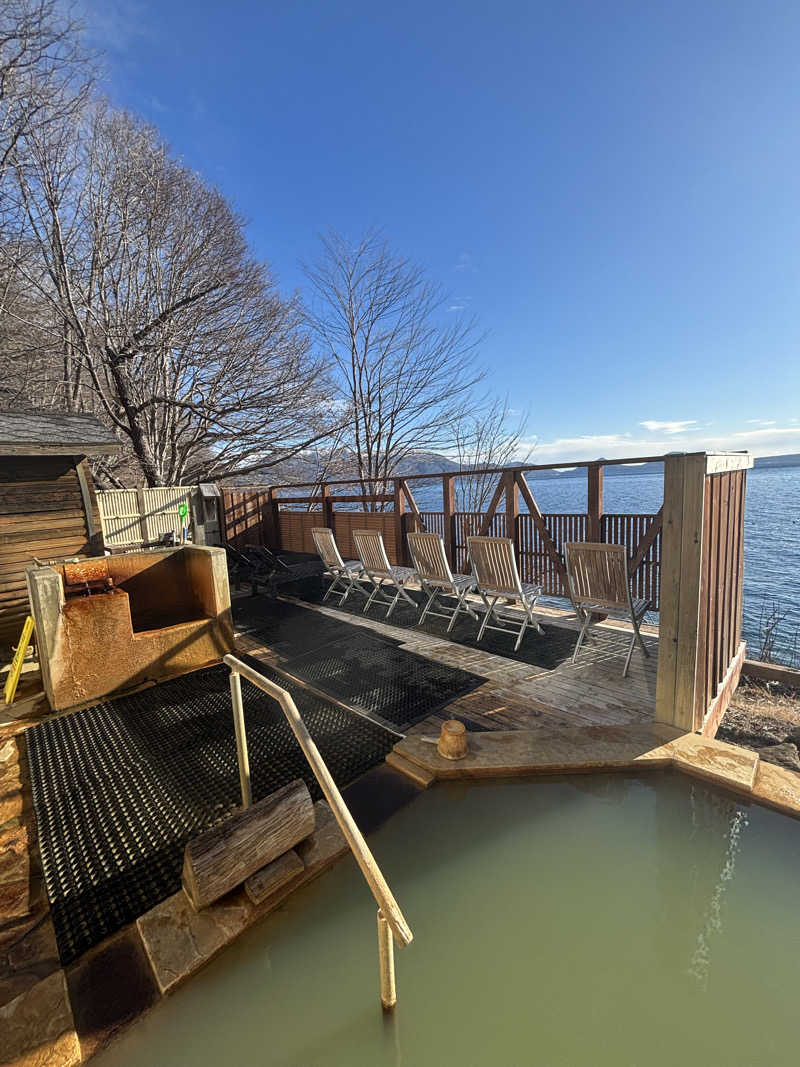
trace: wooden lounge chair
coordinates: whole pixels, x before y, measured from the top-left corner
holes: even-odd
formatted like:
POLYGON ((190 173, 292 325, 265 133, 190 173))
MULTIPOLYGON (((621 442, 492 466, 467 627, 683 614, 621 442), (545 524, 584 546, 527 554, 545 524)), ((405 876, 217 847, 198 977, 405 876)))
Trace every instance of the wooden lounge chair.
POLYGON ((401 596, 418 611, 418 605, 408 594, 404 587, 415 578, 414 569, 390 565, 381 533, 374 530, 353 531, 354 542, 362 564, 364 573, 372 584, 374 588, 363 610, 365 613, 376 598, 390 605, 385 618, 389 618, 401 596), (384 591, 385 583, 397 590, 391 601, 384 591))
POLYGON ((333 579, 323 598, 323 602, 336 591, 341 592, 340 605, 345 602, 351 591, 355 590, 366 596, 366 591, 359 582, 363 569, 360 562, 354 560, 344 561, 340 553, 332 530, 326 527, 315 527, 310 530, 318 553, 326 569, 324 574, 333 579))
POLYGON ((506 538, 482 536, 467 537, 468 548, 478 591, 484 603, 486 610, 477 640, 481 640, 487 628, 509 633, 509 627, 501 622, 516 623, 518 618, 500 614, 497 604, 499 600, 519 602, 524 614, 514 648, 518 651, 528 625, 535 628, 540 635, 545 633, 533 615, 534 606, 542 591, 539 585, 521 582, 514 555, 513 541, 506 538), (489 623, 493 617, 501 625, 494 626, 489 623))
POLYGON ((450 633, 460 612, 464 611, 478 622, 478 616, 466 601, 466 596, 477 588, 474 576, 453 575, 448 562, 442 537, 436 533, 418 532, 406 535, 416 575, 428 599, 418 624, 422 624, 429 613, 440 617, 451 618, 446 632, 450 633), (451 609, 439 599, 443 593, 455 597, 457 602, 455 608, 451 609), (430 611, 436 600, 442 611, 430 611))
POLYGON ((628 575, 627 552, 624 545, 579 542, 565 544, 566 563, 572 603, 583 623, 572 659, 575 663, 583 641, 596 613, 618 615, 631 619, 633 633, 621 676, 627 676, 634 647, 637 642, 645 656, 650 656, 638 628, 651 604, 650 600, 634 598, 631 593, 628 575))

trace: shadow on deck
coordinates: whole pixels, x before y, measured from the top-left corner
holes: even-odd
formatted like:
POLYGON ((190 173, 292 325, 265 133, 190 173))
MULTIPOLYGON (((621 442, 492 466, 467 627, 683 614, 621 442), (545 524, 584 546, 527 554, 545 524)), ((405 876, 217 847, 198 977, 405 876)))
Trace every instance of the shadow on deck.
MULTIPOLYGON (((446 632, 447 620, 429 618, 422 629, 416 625, 417 617, 409 606, 398 608, 387 624, 384 607, 371 607, 366 617, 361 611, 364 601, 355 599, 341 608, 331 601, 322 604, 319 584, 310 583, 300 590, 301 594, 276 601, 241 596, 233 599, 239 649, 286 671, 315 643, 320 644, 362 631, 370 632, 376 639, 390 641, 396 648, 444 667, 477 675, 484 680, 467 691, 453 692, 453 699, 415 723, 403 724, 405 734, 437 734, 442 721, 453 716, 462 719, 469 728, 481 730, 516 730, 542 726, 552 727, 649 724, 654 720, 659 639, 651 626, 645 628, 644 639, 650 657, 646 658, 636 649, 627 678, 621 676, 631 630, 627 624, 609 621, 592 628, 575 664, 571 660, 579 628, 575 616, 555 608, 541 608, 545 637, 528 631, 518 654, 513 652, 514 636, 489 632, 479 646, 476 642, 477 624, 468 617, 459 622, 450 638, 446 632)), ((323 675, 312 683, 329 696, 332 690, 323 675)))

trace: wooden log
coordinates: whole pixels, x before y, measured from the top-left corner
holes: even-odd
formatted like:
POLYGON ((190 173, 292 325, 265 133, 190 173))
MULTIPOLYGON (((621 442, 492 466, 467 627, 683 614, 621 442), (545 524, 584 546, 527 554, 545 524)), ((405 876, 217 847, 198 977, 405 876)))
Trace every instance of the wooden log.
POLYGON ((278 889, 293 881, 305 870, 305 865, 295 850, 290 850, 269 863, 246 879, 244 885, 247 895, 254 904, 259 904, 278 889))
POLYGON ((393 943, 391 930, 380 908, 377 915, 380 984, 380 994, 383 1011, 389 1011, 393 1009, 397 1001, 396 990, 393 943))
POLYGON ((183 888, 193 907, 198 910, 212 903, 243 882, 250 876, 309 836, 315 829, 315 816, 309 790, 299 778, 249 807, 238 810, 226 820, 190 841, 186 846, 182 875, 183 888))

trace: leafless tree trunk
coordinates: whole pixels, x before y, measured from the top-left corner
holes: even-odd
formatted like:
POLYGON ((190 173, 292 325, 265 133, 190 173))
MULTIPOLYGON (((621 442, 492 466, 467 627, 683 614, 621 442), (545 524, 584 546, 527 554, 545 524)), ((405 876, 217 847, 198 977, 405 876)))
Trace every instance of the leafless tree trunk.
MULTIPOLYGON (((331 412, 323 363, 311 358, 296 302, 282 299, 265 266, 250 255, 240 221, 222 195, 172 158, 153 130, 128 115, 97 104, 82 124, 63 124, 59 137, 27 134, 28 164, 16 169, 21 209, 19 227, 36 249, 36 258, 19 257, 5 269, 16 272, 51 314, 52 342, 61 351, 52 375, 60 380, 63 407, 97 411, 120 435, 148 485, 184 483, 265 468, 325 437, 338 420, 331 412)), ((115 470, 103 472, 113 481, 115 470)))
POLYGON ((355 247, 336 232, 323 238, 320 260, 305 270, 313 292, 306 319, 322 352, 331 360, 341 404, 350 414, 350 443, 360 483, 366 493, 382 492, 388 480, 411 452, 451 445, 453 431, 481 374, 475 369, 474 358, 478 339, 473 322, 447 318, 445 292, 425 278, 421 270, 393 252, 379 234, 370 232, 355 247))

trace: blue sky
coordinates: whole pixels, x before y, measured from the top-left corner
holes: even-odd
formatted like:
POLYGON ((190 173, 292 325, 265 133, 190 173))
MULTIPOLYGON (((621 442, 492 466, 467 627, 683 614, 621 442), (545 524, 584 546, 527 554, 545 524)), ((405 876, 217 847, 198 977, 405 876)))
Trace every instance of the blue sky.
POLYGON ((488 332, 482 355, 495 387, 529 412, 528 432, 542 461, 624 455, 687 448, 750 448, 758 455, 800 450, 800 6, 793 2, 647 3, 324 3, 181 0, 81 0, 93 39, 107 51, 108 95, 157 124, 184 160, 220 186, 249 221, 250 238, 287 292, 304 285, 300 262, 314 257, 318 234, 331 226, 354 236, 380 225, 398 251, 421 263, 488 332))

